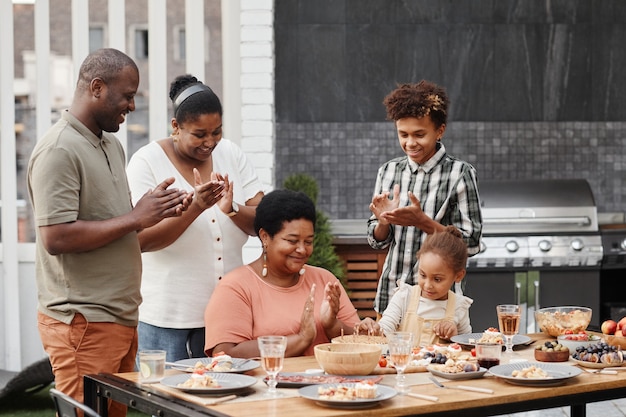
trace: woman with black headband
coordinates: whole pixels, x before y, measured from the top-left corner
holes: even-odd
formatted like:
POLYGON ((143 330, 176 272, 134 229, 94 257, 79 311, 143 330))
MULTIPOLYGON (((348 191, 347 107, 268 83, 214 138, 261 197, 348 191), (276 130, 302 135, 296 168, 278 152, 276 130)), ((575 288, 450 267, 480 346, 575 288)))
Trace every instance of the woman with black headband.
MULTIPOLYGON (((191 75, 182 75, 173 80, 170 90, 174 113, 171 123, 172 133, 170 137, 152 142, 139 149, 130 160, 127 170, 133 202, 155 187, 158 179, 173 176, 176 180, 172 187, 194 191, 193 201, 183 216, 165 221, 138 233, 143 255, 142 291, 143 301, 139 310, 139 349, 161 349, 167 351, 167 361, 174 361, 188 357, 187 343, 193 333, 202 339, 204 334, 204 308, 218 280, 231 270, 243 264, 242 248, 250 235, 254 235, 254 219, 256 207, 264 195, 263 188, 251 164, 237 144, 222 138, 222 105, 216 94, 208 87, 191 75)), ((200 355, 203 346, 200 339, 200 355)))

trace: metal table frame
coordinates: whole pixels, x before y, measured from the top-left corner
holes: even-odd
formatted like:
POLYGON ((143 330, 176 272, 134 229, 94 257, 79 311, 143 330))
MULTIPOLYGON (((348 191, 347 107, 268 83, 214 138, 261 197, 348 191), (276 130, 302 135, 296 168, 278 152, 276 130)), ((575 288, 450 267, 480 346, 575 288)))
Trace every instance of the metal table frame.
MULTIPOLYGON (((140 386, 128 380, 110 374, 86 375, 84 381, 84 403, 97 411, 103 417, 107 417, 107 401, 111 400, 119 402, 139 411, 151 415, 161 417, 203 417, 210 416, 223 417, 227 415, 206 407, 194 404, 152 389, 147 385, 140 386)), ((599 391, 578 393, 569 395, 527 401, 516 403, 495 404, 490 406, 463 409, 463 417, 480 417, 567 406, 571 408, 571 417, 586 417, 586 403, 616 399, 626 397, 626 386, 599 391)), ((459 415, 459 409, 428 414, 429 416, 448 417, 459 415)))

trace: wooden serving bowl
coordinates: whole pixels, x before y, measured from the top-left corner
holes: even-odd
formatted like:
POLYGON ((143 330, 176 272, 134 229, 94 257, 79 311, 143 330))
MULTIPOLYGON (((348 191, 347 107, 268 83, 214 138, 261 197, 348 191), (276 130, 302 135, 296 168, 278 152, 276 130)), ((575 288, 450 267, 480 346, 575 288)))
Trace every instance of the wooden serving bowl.
POLYGON ((608 345, 621 347, 621 349, 626 350, 626 337, 620 336, 608 335, 604 334, 602 336, 608 345))
POLYGON ((376 367, 380 358, 382 350, 380 345, 372 344, 335 343, 320 344, 315 346, 314 351, 315 357, 318 363, 324 370, 327 374, 344 375, 369 375, 376 367))
POLYGON ((570 354, 569 350, 554 351, 550 352, 535 349, 534 356, 537 361, 544 362, 563 362, 568 361, 570 354))

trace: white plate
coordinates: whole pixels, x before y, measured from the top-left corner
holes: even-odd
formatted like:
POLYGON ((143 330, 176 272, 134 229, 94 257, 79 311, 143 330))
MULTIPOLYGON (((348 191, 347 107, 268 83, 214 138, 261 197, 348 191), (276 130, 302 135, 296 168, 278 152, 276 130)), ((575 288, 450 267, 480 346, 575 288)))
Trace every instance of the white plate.
POLYGON ((220 387, 212 388, 207 387, 199 388, 190 388, 180 387, 177 385, 183 383, 193 376, 190 374, 179 374, 163 378, 160 383, 168 387, 177 389, 186 392, 198 394, 211 394, 220 395, 245 390, 258 382, 257 378, 252 376, 229 373, 210 373, 208 372, 203 375, 209 375, 217 381, 220 387))
POLYGON ((390 387, 378 384, 377 387, 377 394, 375 398, 369 399, 339 400, 319 399, 318 389, 321 387, 335 387, 339 385, 350 387, 354 387, 355 384, 351 383, 344 383, 342 384, 331 384, 311 385, 297 389, 300 396, 314 401, 320 405, 336 408, 366 408, 375 406, 380 402, 391 398, 398 394, 396 390, 390 387))
POLYGON ((451 380, 459 380, 474 379, 482 377, 487 371, 487 368, 481 367, 479 371, 469 372, 448 373, 437 370, 431 365, 426 368, 430 373, 436 376, 451 380))
POLYGON ((598 363, 583 361, 577 360, 570 356, 571 359, 578 365, 584 367, 590 368, 601 369, 611 367, 620 367, 624 364, 622 363, 614 363, 610 364, 606 363, 598 363))
POLYGON ((489 369, 490 373, 512 384, 528 386, 553 386, 563 384, 569 379, 579 375, 583 372, 578 368, 568 365, 555 364, 539 362, 517 362, 508 364, 494 366, 489 369), (513 377, 511 373, 515 370, 521 370, 533 366, 542 369, 548 373, 548 377, 540 379, 524 378, 513 377))
MULTIPOLYGON (((209 371, 207 372, 224 373, 243 373, 257 368, 260 366, 260 362, 253 360, 238 358, 232 358, 233 366, 230 370, 222 371, 209 371)), ((197 362, 201 362, 206 365, 210 365, 213 361, 213 358, 209 357, 205 357, 201 358, 194 358, 181 360, 174 362, 177 366, 172 366, 173 369, 180 370, 186 372, 194 372, 193 368, 197 362)))
MULTIPOLYGON (((457 335, 450 338, 451 341, 457 343, 466 347, 473 348, 476 343, 470 342, 470 339, 474 339, 477 341, 482 337, 483 333, 474 333, 457 335)), ((513 346, 524 345, 529 344, 532 340, 529 336, 525 335, 518 335, 513 336, 513 346)), ((503 349, 505 346, 503 343, 503 349)))

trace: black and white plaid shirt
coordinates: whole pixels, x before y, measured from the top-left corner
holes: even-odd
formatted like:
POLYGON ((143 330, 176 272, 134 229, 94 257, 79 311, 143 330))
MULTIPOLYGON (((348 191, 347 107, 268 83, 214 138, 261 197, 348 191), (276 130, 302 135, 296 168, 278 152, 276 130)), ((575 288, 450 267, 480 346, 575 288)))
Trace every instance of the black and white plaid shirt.
MULTIPOLYGON (((394 184, 400 184, 400 208, 411 204, 407 192, 411 190, 420 202, 423 212, 434 220, 444 225, 453 225, 459 229, 468 245, 468 251, 470 255, 478 254, 482 229, 482 220, 475 168, 468 163, 447 155, 443 143, 438 143, 436 153, 424 165, 419 165, 405 156, 390 160, 379 168, 374 192, 374 196, 385 191, 393 192, 394 184)), ((414 285, 414 273, 416 269, 416 254, 427 234, 414 226, 408 227, 390 225, 390 233, 384 241, 376 241, 373 235, 378 220, 373 214, 368 221, 367 235, 370 247, 377 249, 389 248, 378 285, 374 308, 380 313, 384 311, 396 287, 397 280, 414 285)))

